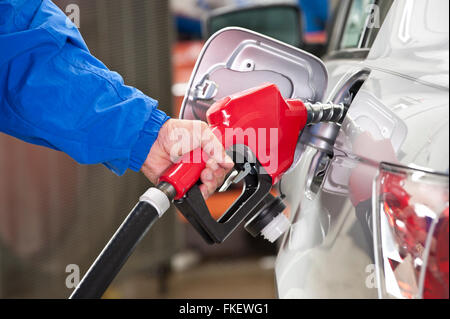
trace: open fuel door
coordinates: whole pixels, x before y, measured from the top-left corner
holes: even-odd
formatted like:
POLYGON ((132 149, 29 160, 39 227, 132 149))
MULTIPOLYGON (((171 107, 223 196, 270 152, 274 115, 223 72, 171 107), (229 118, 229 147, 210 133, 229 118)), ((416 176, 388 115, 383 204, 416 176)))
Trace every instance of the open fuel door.
MULTIPOLYGON (((306 52, 263 35, 241 28, 226 28, 213 35, 204 46, 190 80, 189 87, 181 109, 180 118, 185 119, 206 121, 206 112, 213 103, 227 96, 267 83, 272 83, 277 85, 284 98, 299 98, 304 101, 315 102, 321 102, 327 88, 328 75, 325 67, 321 60, 306 52)), ((252 112, 252 105, 248 105, 248 112, 252 112)))

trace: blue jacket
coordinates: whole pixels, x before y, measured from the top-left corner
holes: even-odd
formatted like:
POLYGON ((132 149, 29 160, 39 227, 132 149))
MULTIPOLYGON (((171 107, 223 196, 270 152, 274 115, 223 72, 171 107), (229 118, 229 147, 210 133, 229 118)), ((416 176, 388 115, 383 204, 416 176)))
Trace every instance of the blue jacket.
POLYGON ((44 146, 64 152, 81 164, 93 164, 102 163, 120 176, 129 168, 136 171, 140 170, 161 127, 169 117, 157 108, 157 101, 151 99, 135 88, 125 86, 120 75, 111 71, 91 54, 77 29, 50 0, 0 0, 0 131, 30 143, 44 146))

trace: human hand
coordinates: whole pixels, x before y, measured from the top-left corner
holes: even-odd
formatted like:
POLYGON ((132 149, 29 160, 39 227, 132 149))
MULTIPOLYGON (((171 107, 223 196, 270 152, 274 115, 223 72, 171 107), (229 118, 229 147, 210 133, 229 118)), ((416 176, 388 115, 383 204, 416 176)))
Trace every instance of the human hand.
POLYGON ((215 191, 223 182, 226 175, 234 166, 233 160, 227 156, 221 143, 210 129, 206 123, 199 121, 193 121, 170 119, 162 126, 157 139, 152 147, 146 160, 141 170, 144 175, 154 184, 158 184, 160 176, 182 156, 190 152, 195 149, 200 148, 210 157, 206 164, 206 168, 201 172, 201 184, 200 189, 205 199, 212 195, 215 191))

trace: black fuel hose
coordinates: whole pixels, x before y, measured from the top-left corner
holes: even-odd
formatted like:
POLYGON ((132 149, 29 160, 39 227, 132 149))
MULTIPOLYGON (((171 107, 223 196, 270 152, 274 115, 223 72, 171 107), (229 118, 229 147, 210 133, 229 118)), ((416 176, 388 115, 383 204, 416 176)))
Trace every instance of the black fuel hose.
POLYGON ((119 228, 92 265, 78 286, 69 298, 72 299, 96 299, 101 298, 111 283, 135 249, 137 245, 145 235, 151 227, 159 218, 158 210, 149 203, 141 201, 134 208, 119 228))

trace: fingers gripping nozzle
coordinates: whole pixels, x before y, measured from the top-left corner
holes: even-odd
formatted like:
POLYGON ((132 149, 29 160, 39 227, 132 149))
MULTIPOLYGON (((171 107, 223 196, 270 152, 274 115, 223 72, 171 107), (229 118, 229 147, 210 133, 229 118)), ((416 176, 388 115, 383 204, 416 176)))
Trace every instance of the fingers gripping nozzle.
POLYGON ((322 122, 326 122, 341 123, 345 117, 347 110, 344 104, 334 104, 330 102, 328 103, 314 103, 316 104, 309 103, 305 103, 305 108, 306 106, 308 116, 307 119, 307 125, 317 124, 322 122))

